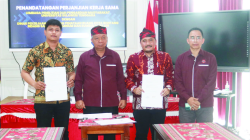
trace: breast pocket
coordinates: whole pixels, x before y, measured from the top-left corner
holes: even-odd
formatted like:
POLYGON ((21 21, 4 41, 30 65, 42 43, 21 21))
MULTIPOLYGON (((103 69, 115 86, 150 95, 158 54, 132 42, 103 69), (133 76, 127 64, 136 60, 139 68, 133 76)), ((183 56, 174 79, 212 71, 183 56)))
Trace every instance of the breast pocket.
POLYGON ((209 68, 209 64, 198 64, 198 68, 199 76, 200 74, 203 78, 207 78, 209 72, 210 66, 209 68))
POLYGON ((105 72, 107 75, 108 76, 111 78, 111 77, 115 77, 116 75, 116 66, 117 68, 116 64, 106 64, 105 68, 105 72))

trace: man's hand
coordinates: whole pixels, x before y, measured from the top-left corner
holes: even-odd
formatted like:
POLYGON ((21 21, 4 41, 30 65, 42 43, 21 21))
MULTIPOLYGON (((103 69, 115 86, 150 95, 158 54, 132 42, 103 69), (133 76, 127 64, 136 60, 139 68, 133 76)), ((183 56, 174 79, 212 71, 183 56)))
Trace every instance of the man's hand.
POLYGON ((67 81, 67 86, 70 88, 74 86, 74 81, 75 80, 71 79, 67 81))
POLYGON ((168 88, 164 88, 161 93, 161 97, 162 95, 163 97, 169 95, 170 94, 170 90, 168 88))
POLYGON ((35 82, 33 86, 35 89, 41 90, 45 90, 46 84, 44 82, 38 81, 39 82, 35 82))
POLYGON ((200 106, 200 102, 198 100, 194 103, 196 104, 190 109, 193 110, 198 110, 199 106, 200 106))
POLYGON ((200 105, 200 101, 199 103, 198 98, 190 97, 187 101, 187 102, 190 106, 192 111, 193 110, 198 110, 198 109, 200 105))
POLYGON ((76 108, 79 109, 84 109, 82 108, 86 109, 84 102, 82 100, 78 100, 75 104, 76 108))
POLYGON ((144 90, 140 87, 138 87, 134 89, 133 92, 137 95, 141 95, 143 91, 144 93, 144 90))
POLYGON ((71 88, 72 87, 74 86, 75 72, 69 72, 67 73, 69 81, 68 79, 67 83, 67 87, 71 88))
POLYGON ((122 109, 124 109, 126 106, 126 102, 127 104, 126 100, 120 100, 119 105, 118 107, 122 109))

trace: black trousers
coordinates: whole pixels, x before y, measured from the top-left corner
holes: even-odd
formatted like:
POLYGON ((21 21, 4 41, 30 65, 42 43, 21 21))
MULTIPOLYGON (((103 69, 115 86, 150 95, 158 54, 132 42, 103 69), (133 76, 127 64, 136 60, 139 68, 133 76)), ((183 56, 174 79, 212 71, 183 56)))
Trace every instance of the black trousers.
POLYGON ((147 140, 147 137, 149 128, 150 128, 152 136, 152 140, 153 139, 154 133, 154 129, 152 125, 153 124, 164 124, 165 119, 166 115, 166 109, 153 109, 151 110, 147 109, 144 109, 140 110, 134 110, 133 113, 136 123, 135 122, 136 130, 136 136, 135 140, 147 140))
POLYGON ((69 114, 70 112, 70 103, 69 101, 58 104, 60 103, 54 104, 40 104, 36 103, 34 104, 34 108, 36 113, 37 127, 51 127, 52 116, 53 118, 54 116, 54 123, 55 127, 64 127, 65 129, 63 140, 69 140, 68 133, 69 114))
MULTIPOLYGON (((87 114, 102 113, 107 113, 118 114, 118 106, 112 107, 96 107, 86 106, 86 109, 84 109, 83 114, 87 114)), ((104 136, 104 140, 115 140, 115 134, 105 134, 104 136)), ((94 134, 90 135, 88 135, 88 140, 98 140, 98 135, 94 134)))

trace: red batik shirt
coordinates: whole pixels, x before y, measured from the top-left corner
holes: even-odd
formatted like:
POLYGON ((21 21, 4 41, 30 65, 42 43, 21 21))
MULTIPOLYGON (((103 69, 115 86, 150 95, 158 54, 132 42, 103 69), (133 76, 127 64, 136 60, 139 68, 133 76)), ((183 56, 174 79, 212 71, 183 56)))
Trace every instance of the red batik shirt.
MULTIPOLYGON (((126 88, 132 91, 136 88, 142 85, 142 75, 145 74, 160 75, 164 75, 164 88, 172 89, 173 87, 173 69, 172 60, 169 54, 165 52, 157 51, 154 53, 149 57, 147 57, 143 51, 139 52, 131 55, 127 63, 126 77, 125 81, 126 85, 126 88)), ((160 109, 158 108, 149 108, 141 107, 141 95, 137 95, 132 92, 133 94, 133 109, 160 109)), ((163 107, 165 110, 168 106, 168 103, 167 96, 166 96, 164 97, 163 98, 163 107)), ((157 94, 161 94, 159 93, 154 93, 157 94)))

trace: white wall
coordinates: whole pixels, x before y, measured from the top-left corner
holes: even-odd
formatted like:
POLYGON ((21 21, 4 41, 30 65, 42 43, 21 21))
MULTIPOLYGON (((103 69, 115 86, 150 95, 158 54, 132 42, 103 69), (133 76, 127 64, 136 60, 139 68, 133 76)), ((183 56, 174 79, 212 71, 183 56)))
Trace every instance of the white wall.
MULTIPOLYGON (((2 100, 9 96, 23 96, 23 90, 24 86, 21 79, 19 67, 17 63, 16 63, 12 54, 9 50, 9 44, 8 21, 8 0, 0 0, 0 20, 1 18, 0 27, 0 63, 2 82, 1 80, 0 96, 2 100)), ((139 34, 145 26, 147 9, 149 0, 127 0, 127 50, 125 51, 126 57, 126 63, 129 56, 130 55, 140 50, 139 38, 139 34)), ((16 58, 21 67, 22 67, 25 59, 28 53, 29 52, 14 52, 16 58)), ((79 57, 83 52, 73 52, 75 65, 77 65, 79 57)), ((122 63, 124 60, 124 51, 117 51, 121 57, 122 63)), ((28 92, 28 96, 32 96, 32 94, 28 92)), ((22 34, 23 33, 16 33, 22 35, 22 34)))

